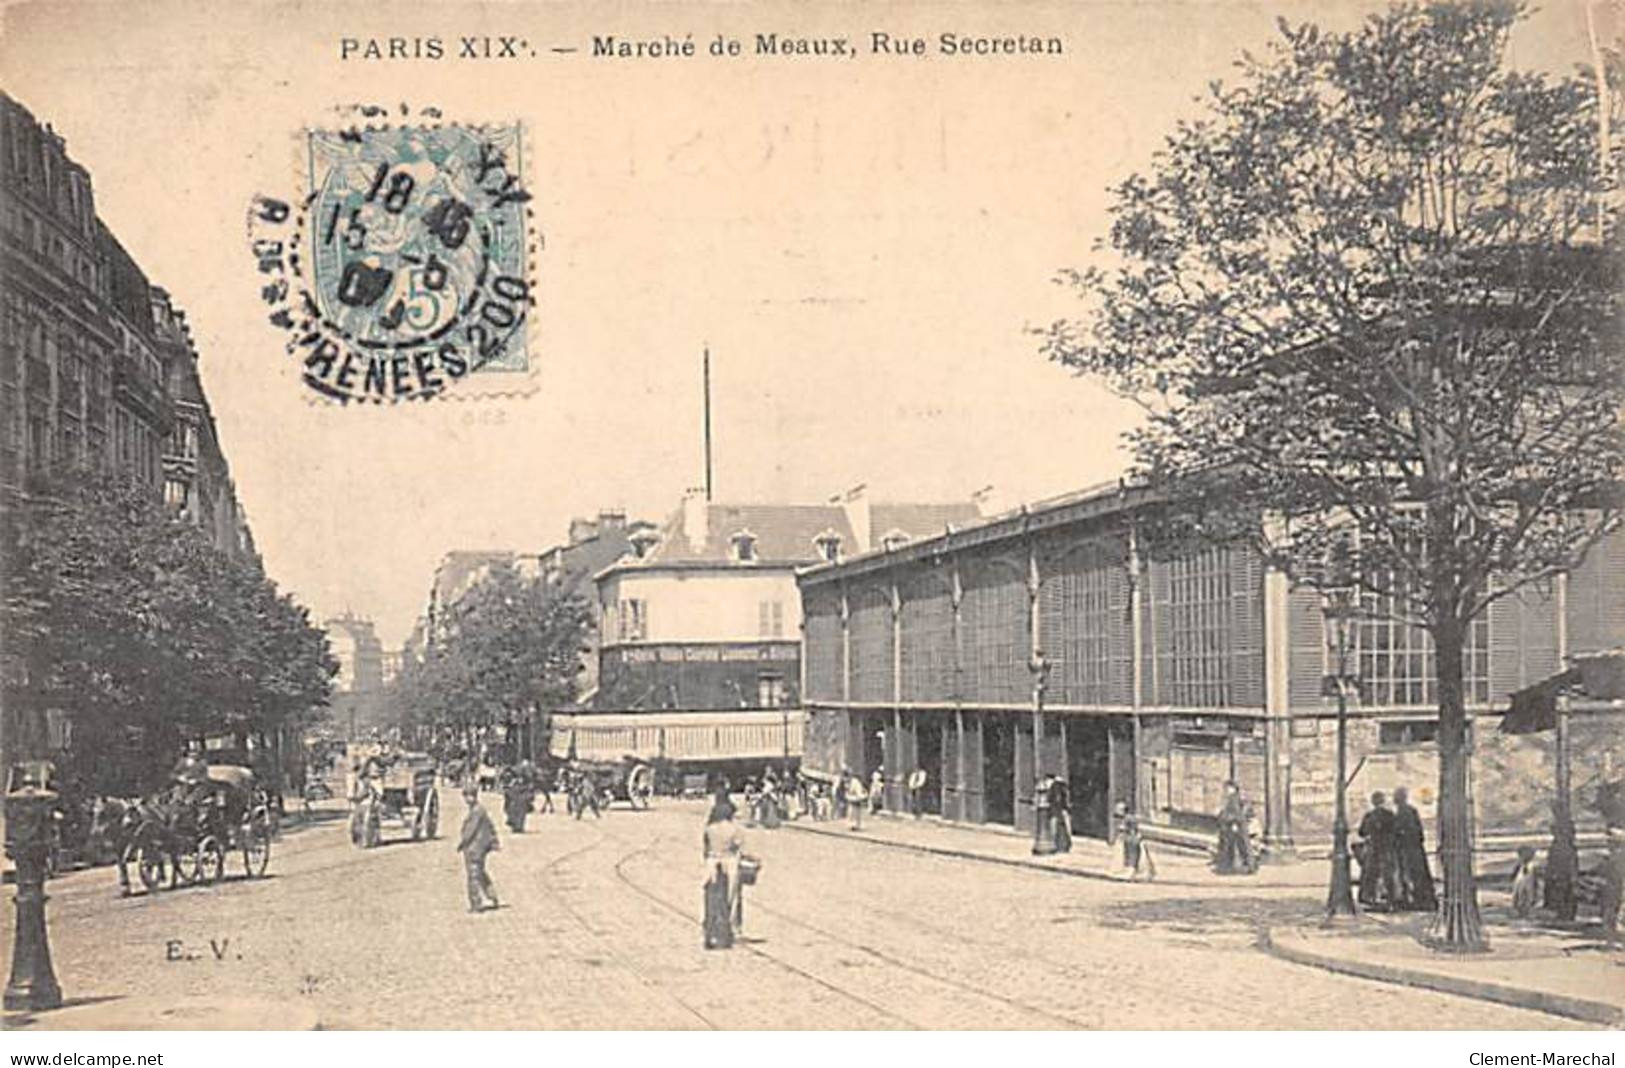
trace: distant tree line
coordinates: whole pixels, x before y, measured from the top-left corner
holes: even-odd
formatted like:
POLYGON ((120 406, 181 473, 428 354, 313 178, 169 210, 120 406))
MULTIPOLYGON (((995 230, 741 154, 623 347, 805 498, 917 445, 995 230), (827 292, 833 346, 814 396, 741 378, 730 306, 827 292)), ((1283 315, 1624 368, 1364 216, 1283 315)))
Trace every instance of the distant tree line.
POLYGON ((570 592, 572 584, 524 574, 511 563, 497 563, 452 603, 438 608, 422 658, 406 657, 389 698, 404 728, 431 728, 435 734, 469 738, 489 727, 529 722, 544 730, 549 712, 576 700, 593 617, 588 601, 570 592))

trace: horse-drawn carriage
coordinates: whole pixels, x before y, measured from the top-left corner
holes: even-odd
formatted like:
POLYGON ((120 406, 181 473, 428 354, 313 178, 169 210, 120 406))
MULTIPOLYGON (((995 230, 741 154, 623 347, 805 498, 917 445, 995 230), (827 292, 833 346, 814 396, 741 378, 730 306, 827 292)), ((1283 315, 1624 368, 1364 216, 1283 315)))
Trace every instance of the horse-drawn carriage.
POLYGON ((356 754, 362 763, 358 797, 354 799, 350 826, 352 841, 363 848, 376 847, 382 839, 383 822, 388 821, 409 828, 414 841, 438 836, 439 804, 436 787, 437 765, 427 753, 397 752, 380 747, 370 747, 367 751, 356 754))
POLYGON ((144 802, 129 816, 134 824, 119 858, 120 882, 127 893, 129 889, 128 867, 133 864, 141 883, 149 892, 157 890, 167 878, 172 888, 183 883, 210 884, 226 875, 228 854, 240 853, 246 877, 261 878, 267 870, 274 824, 267 799, 251 769, 234 765, 194 763, 182 767, 167 795, 144 802))
POLYGON ((581 791, 590 790, 602 808, 618 801, 625 801, 635 810, 648 809, 655 793, 655 773, 652 765, 627 755, 620 762, 576 761, 572 766, 574 781, 571 788, 572 809, 579 804, 576 797, 581 791))

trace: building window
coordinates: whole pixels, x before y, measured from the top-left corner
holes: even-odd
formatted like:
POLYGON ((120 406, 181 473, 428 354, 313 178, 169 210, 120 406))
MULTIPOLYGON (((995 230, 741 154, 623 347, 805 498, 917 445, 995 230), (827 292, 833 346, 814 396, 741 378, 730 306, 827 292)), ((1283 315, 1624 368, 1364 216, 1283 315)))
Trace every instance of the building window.
POLYGON ((638 641, 647 639, 647 603, 641 599, 621 599, 618 604, 618 638, 624 641, 638 641))
POLYGON ((777 675, 763 675, 758 677, 757 707, 775 709, 783 707, 787 704, 788 692, 785 678, 777 675))
POLYGON ((731 535, 729 540, 733 550, 733 559, 738 562, 755 562, 757 558, 757 537, 750 530, 742 530, 731 535))
POLYGON ((881 544, 884 551, 891 552, 901 549, 909 543, 911 539, 907 532, 895 528, 882 535, 881 544))
POLYGON ((1382 722, 1379 725, 1379 747, 1384 749, 1407 748, 1437 744, 1439 723, 1435 718, 1431 720, 1402 720, 1382 722))
POLYGON ((814 544, 820 558, 831 563, 839 562, 842 538, 840 534, 833 529, 827 529, 815 538, 814 544))
POLYGON ((165 481, 164 494, 165 504, 176 511, 184 511, 187 501, 187 484, 182 481, 171 479, 165 481))
POLYGON ((1190 707, 1219 707, 1231 704, 1232 662, 1230 639, 1234 629, 1231 549, 1217 546, 1169 561, 1170 600, 1169 604, 1172 648, 1168 663, 1168 685, 1172 704, 1190 707))
POLYGON ((774 601, 763 601, 759 603, 759 636, 766 638, 783 638, 784 615, 782 601, 774 601))
MULTIPOLYGON (((1356 629, 1356 662, 1364 693, 1363 703, 1367 706, 1436 706, 1435 654, 1431 637, 1423 628, 1395 619, 1395 598, 1364 595, 1364 617, 1356 629)), ((1463 656, 1464 690, 1468 703, 1485 704, 1489 703, 1489 625, 1487 612, 1470 624, 1463 656)))

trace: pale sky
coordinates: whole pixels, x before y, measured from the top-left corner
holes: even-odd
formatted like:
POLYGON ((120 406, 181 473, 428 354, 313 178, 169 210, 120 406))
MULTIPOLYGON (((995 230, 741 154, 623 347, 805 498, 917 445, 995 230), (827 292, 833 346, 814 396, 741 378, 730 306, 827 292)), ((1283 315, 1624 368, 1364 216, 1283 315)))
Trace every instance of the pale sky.
MULTIPOLYGON (((1104 187, 1145 166, 1161 138, 1244 48, 1261 49, 1281 13, 1343 28, 1372 5, 1212 3, 857 6, 378 4, 70 3, 10 5, 0 28, 0 84, 66 138, 70 154, 91 171, 98 212, 144 269, 188 311, 225 451, 269 574, 324 617, 349 609, 374 618, 386 645, 399 645, 424 605, 435 561, 448 549, 542 549, 563 540, 568 519, 614 506, 659 521, 702 476, 701 347, 712 350, 717 499, 727 501, 818 501, 861 481, 876 499, 961 499, 991 483, 1010 504, 1065 492, 1121 473, 1116 436, 1134 420, 1128 405, 1042 361, 1028 329, 1070 312, 1072 302, 1050 280, 1062 265, 1083 265, 1106 224, 1104 187), (245 235, 245 211, 254 193, 300 194, 301 131, 356 101, 439 107, 450 121, 521 121, 530 147, 525 179, 544 239, 529 343, 538 389, 526 398, 348 410, 311 403, 279 331, 264 321, 245 235), (872 30, 935 39, 939 33, 1060 35, 1064 56, 708 59, 704 46, 719 32, 741 37, 749 54, 756 33, 848 36, 862 48, 872 30), (539 55, 504 61, 339 61, 342 37, 458 36, 521 35, 539 55), (693 36, 701 56, 620 61, 590 56, 592 34, 693 36)), ((1582 6, 1558 0, 1517 34, 1519 64, 1566 68, 1587 56, 1582 6)))

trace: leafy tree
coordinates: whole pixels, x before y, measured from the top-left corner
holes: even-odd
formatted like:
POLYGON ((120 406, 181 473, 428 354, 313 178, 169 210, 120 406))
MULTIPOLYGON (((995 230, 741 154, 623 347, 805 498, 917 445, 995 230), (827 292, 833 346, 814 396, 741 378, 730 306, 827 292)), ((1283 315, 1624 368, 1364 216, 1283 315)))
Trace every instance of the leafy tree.
POLYGON ((462 732, 546 713, 575 699, 592 616, 588 603, 562 584, 525 576, 513 564, 496 564, 454 603, 445 607, 435 627, 436 632, 422 662, 403 666, 397 699, 404 721, 452 727, 462 732))
POLYGON ((1445 886, 1437 934, 1446 948, 1473 950, 1484 944, 1472 876, 1463 657, 1471 623, 1495 599, 1569 569, 1619 520, 1612 491, 1623 453, 1619 417, 1625 384, 1617 328, 1620 281, 1613 177, 1618 163, 1599 152, 1599 132, 1609 121, 1593 80, 1510 71, 1503 60, 1522 9, 1512 4, 1395 6, 1346 35, 1284 23, 1265 57, 1243 56, 1234 84, 1211 84, 1203 118, 1176 126, 1149 169, 1115 187, 1108 268, 1069 272, 1062 277, 1088 303, 1085 315, 1047 328, 1044 354, 1077 372, 1099 375, 1148 413, 1133 441, 1140 475, 1169 486, 1201 537, 1253 534, 1298 579, 1317 584, 1329 557, 1344 555, 1369 604, 1426 630, 1434 647, 1440 726, 1440 840, 1445 886))
POLYGON ((4 665, 6 707, 22 711, 23 745, 38 753, 45 743, 40 727, 45 709, 61 709, 72 716, 74 752, 87 787, 116 790, 142 788, 167 773, 184 741, 226 734, 268 734, 283 726, 303 727, 325 703, 335 668, 323 632, 311 626, 305 610, 266 579, 257 560, 236 559, 215 549, 197 527, 166 514, 145 488, 107 475, 62 474, 46 494, 7 513, 4 535, 4 596, 0 617, 8 637, 4 665))

